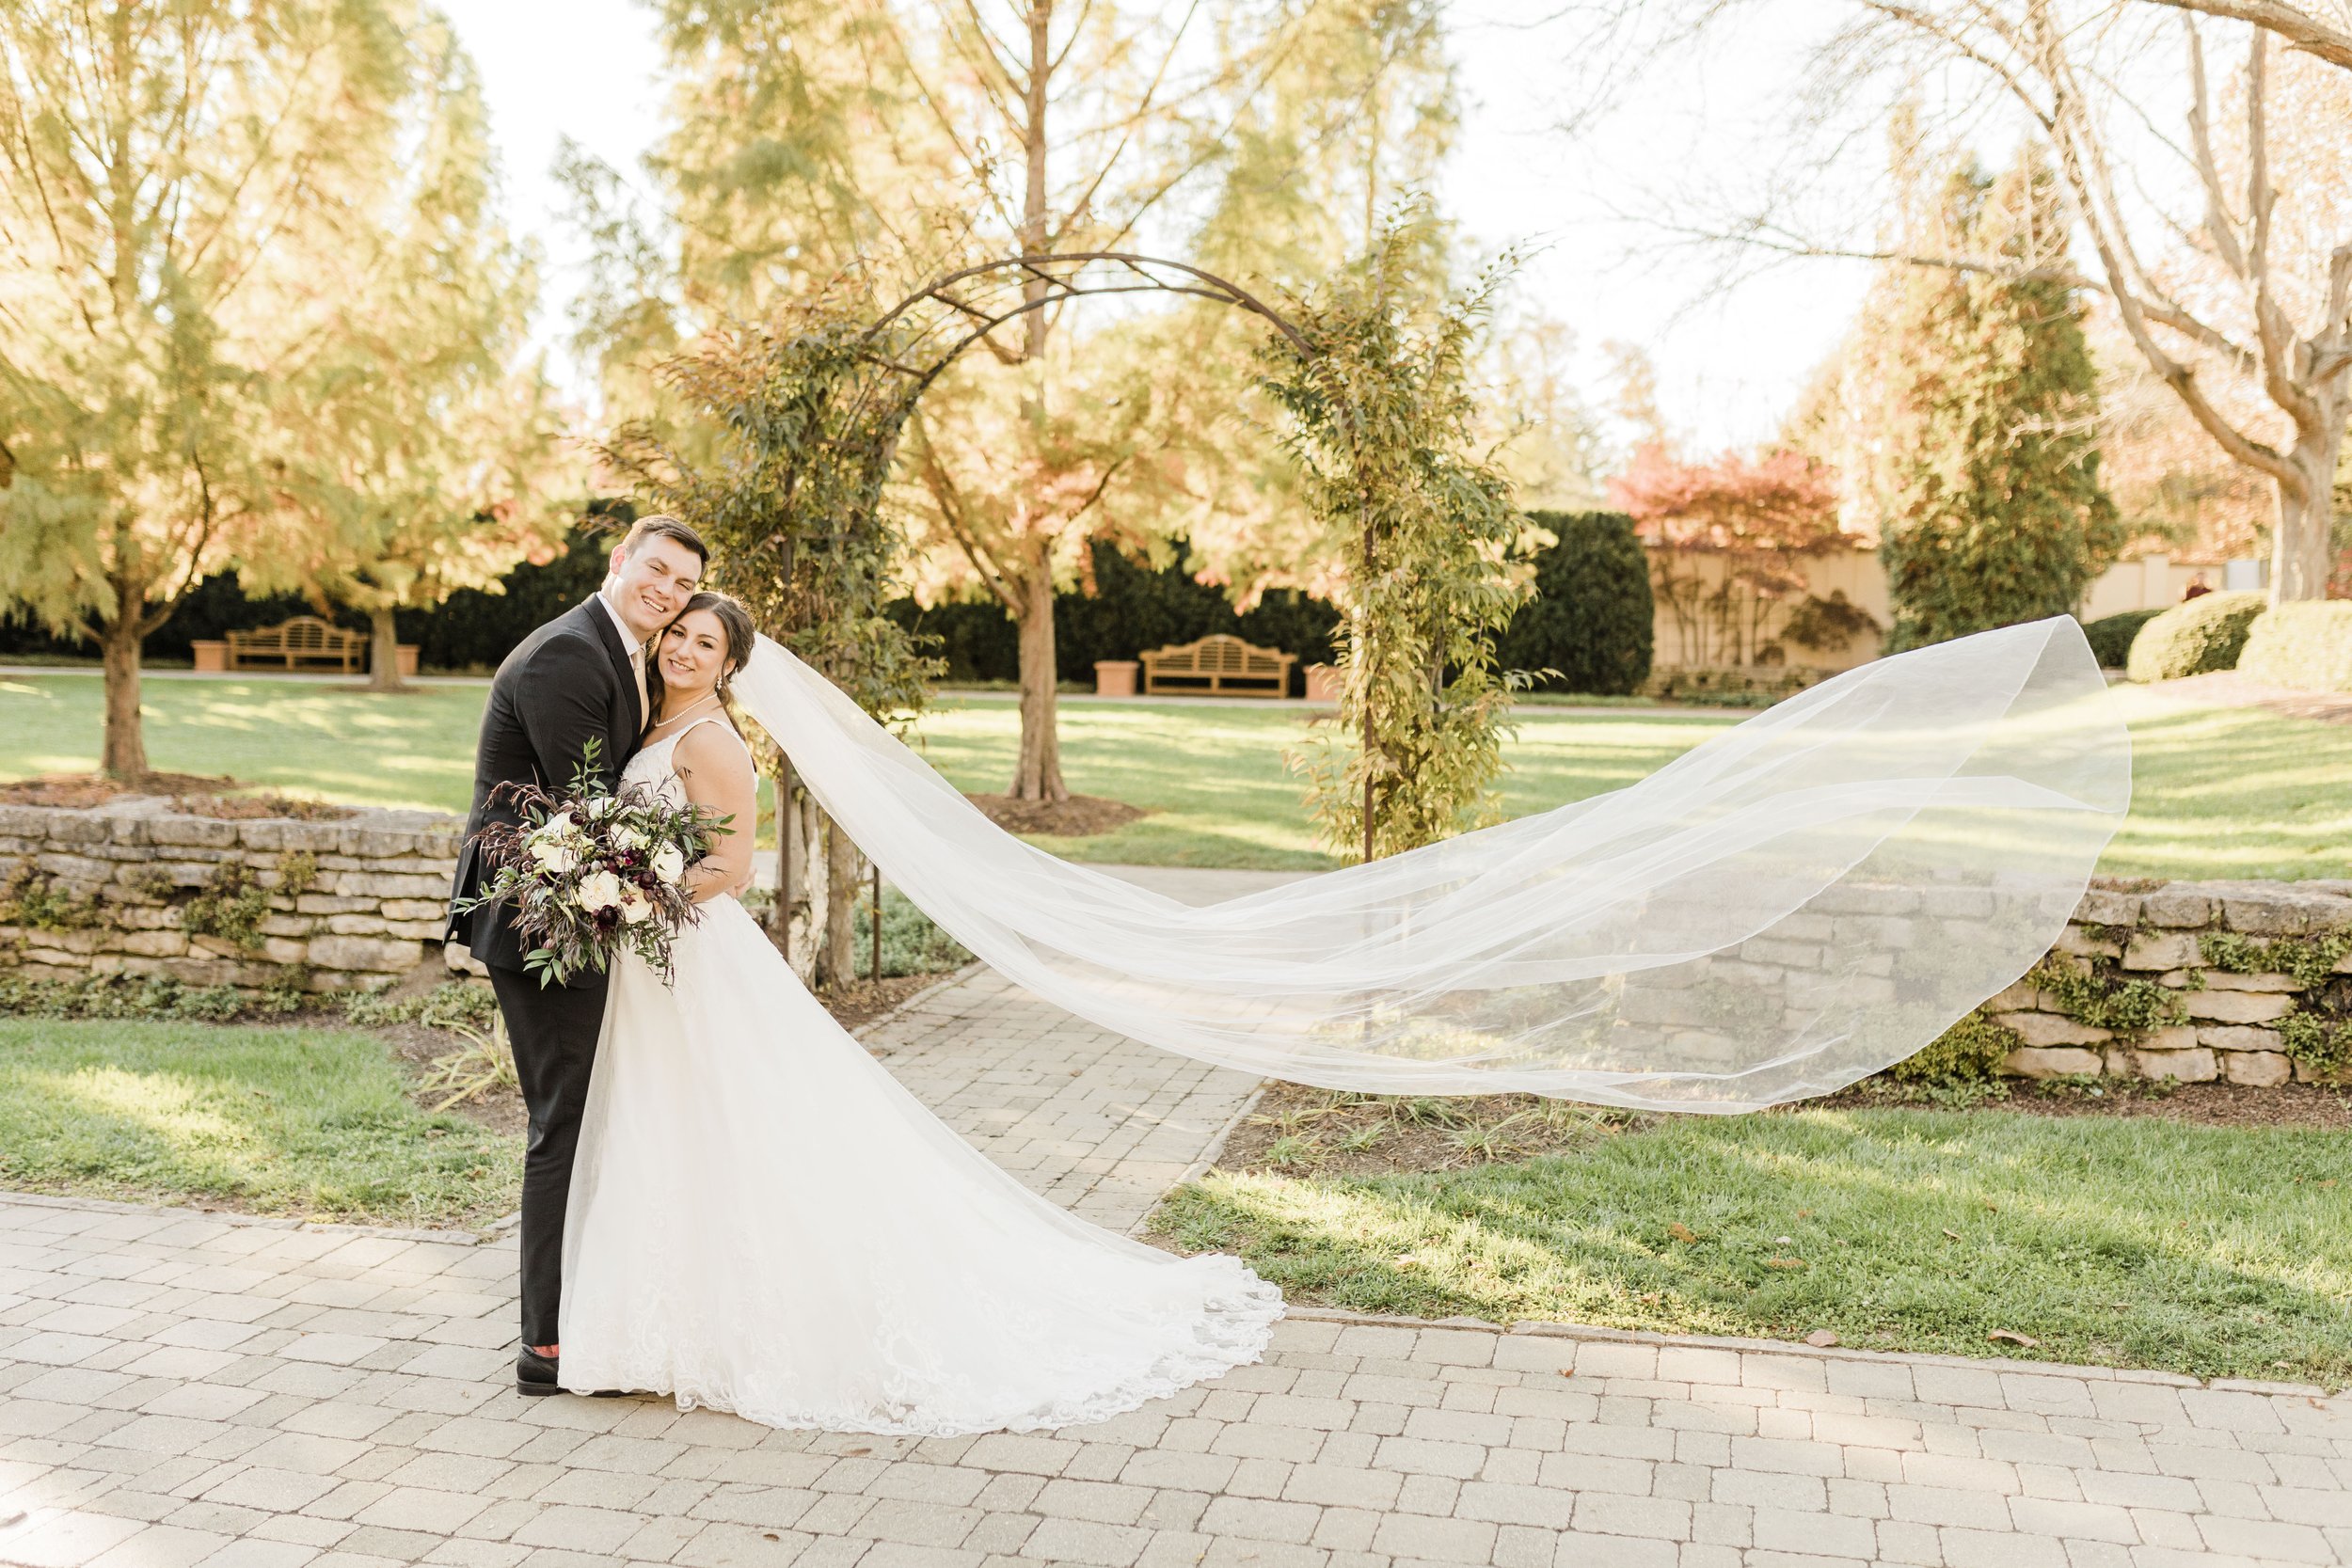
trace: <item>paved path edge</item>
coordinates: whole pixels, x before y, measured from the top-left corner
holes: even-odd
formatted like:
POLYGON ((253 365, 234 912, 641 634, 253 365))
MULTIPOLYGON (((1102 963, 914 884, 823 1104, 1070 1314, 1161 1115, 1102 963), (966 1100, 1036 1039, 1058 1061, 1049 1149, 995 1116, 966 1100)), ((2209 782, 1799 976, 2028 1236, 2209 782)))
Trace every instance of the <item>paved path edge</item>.
MULTIPOLYGON (((1203 1152, 1169 1187, 1169 1193, 1199 1180, 1214 1168, 1233 1132, 1263 1101, 1272 1081, 1262 1081, 1259 1085, 1211 1138, 1203 1152)), ((1148 1228, 1167 1197, 1163 1198, 1128 1228, 1130 1236, 1140 1237, 1148 1228)))
POLYGON ((1308 1305, 1292 1305, 1285 1313, 1288 1319, 1370 1326, 1486 1333, 1514 1338, 1534 1337, 1682 1348, 1713 1349, 1849 1362, 1891 1362, 2023 1375, 2064 1376, 2083 1379, 2333 1401, 2352 1389, 2331 1390, 2322 1386, 2230 1378, 2202 1379, 2170 1371, 1867 1349, 1845 1346, 1812 1346, 1800 1341, 1715 1336, 1679 1335, 1546 1320, 1520 1320, 1507 1325, 1466 1316, 1435 1320, 1363 1313, 1308 1305))
MULTIPOLYGON (((2203 1379, 2170 1371, 1806 1344, 1799 1341, 1736 1337, 1672 1334, 1549 1320, 1519 1320, 1506 1325, 1469 1316, 1430 1319, 1366 1313, 1296 1303, 1286 1310, 1287 1319, 1379 1327, 1440 1330, 1664 1347, 1711 1349, 1859 1363, 1892 1362, 2025 1375, 2041 1375, 2330 1401, 2352 1395, 2352 1384, 2339 1390, 2317 1385, 2231 1378, 2203 1379)), ((251 1214, 183 1205, 148 1204, 40 1193, 0 1191, 0 1203, 98 1212, 197 1217, 229 1226, 474 1246, 500 1240, 497 1234, 471 1230, 373 1227, 251 1214)), ((1247 1104, 1217 1135, 1218 1148, 1248 1111, 1247 1104)), ((1200 1164, 1204 1170, 1216 1158, 1214 1151, 1200 1164)))

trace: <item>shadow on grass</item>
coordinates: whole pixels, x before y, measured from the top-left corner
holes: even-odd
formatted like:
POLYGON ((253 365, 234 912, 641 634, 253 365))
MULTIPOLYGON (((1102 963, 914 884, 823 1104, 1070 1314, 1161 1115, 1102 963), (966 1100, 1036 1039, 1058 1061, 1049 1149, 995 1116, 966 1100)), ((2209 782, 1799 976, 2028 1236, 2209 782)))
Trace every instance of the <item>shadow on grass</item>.
POLYGON ((1154 1225, 1183 1248, 1234 1250, 1295 1298, 1375 1313, 1568 1321, 1672 1332, 1794 1338, 1826 1327, 1849 1345, 1968 1355, 2010 1355, 2218 1375, 2342 1383, 2352 1370, 2352 1134, 2191 1127, 2151 1120, 2093 1124, 2000 1115, 1838 1111, 1667 1122, 1593 1139, 1574 1153, 1438 1173, 1348 1179, 1220 1172, 1172 1196, 1154 1225), (1988 1338, 1996 1329, 2031 1336, 2038 1349, 1988 1338))
POLYGON ((0 1020, 0 1186, 92 1196, 161 1202, 212 1201, 256 1212, 402 1225, 453 1224, 493 1217, 512 1209, 518 1182, 519 1148, 463 1116, 427 1114, 408 1100, 402 1069, 374 1037, 298 1028, 223 1029, 186 1024, 0 1020))

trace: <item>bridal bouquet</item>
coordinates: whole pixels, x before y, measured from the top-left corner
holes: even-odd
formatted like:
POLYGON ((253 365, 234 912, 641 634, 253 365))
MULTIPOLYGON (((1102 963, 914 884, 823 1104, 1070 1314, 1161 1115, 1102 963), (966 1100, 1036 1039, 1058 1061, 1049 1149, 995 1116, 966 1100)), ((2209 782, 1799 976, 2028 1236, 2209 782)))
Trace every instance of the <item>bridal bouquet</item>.
POLYGON ((707 851, 708 834, 733 819, 695 805, 674 805, 642 784, 605 791, 590 778, 598 745, 594 739, 569 790, 559 795, 533 784, 502 784, 492 799, 513 801, 524 818, 519 824, 493 824, 478 836, 493 875, 475 896, 459 904, 459 911, 511 899, 516 928, 527 945, 526 967, 546 985, 565 983, 584 970, 605 973, 613 955, 626 950, 644 959, 668 984, 673 978, 672 943, 676 931, 700 918, 700 910, 681 884, 687 867, 707 851))

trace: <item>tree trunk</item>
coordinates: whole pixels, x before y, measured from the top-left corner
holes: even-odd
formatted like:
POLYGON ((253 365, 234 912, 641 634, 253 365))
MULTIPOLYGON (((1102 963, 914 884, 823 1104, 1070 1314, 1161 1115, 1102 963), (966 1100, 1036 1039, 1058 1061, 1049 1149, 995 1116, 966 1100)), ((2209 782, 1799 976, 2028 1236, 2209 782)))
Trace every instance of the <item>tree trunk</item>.
POLYGON ((820 972, 826 957, 825 930, 829 923, 830 910, 826 844, 828 824, 820 809, 803 789, 790 792, 788 806, 780 812, 779 841, 788 846, 773 918, 789 963, 804 985, 816 990, 822 982, 820 972))
POLYGON ((804 873, 804 860, 796 842, 798 816, 793 806, 792 769, 788 758, 779 750, 773 782, 779 863, 770 922, 788 962, 792 960, 790 923, 794 906, 794 882, 796 871, 804 873))
POLYGON ((1009 794, 1023 800, 1061 802, 1070 798, 1059 769, 1057 704, 1057 664, 1054 615, 1055 594, 1052 570, 1042 540, 1033 543, 1019 587, 1025 605, 1018 618, 1021 731, 1019 759, 1009 794))
POLYGON ((2324 405, 2329 418, 2301 433, 2290 455, 2300 477, 2303 496, 2296 497, 2284 483, 2277 485, 2277 525, 2274 538, 2270 597, 2274 604, 2325 598, 2335 562, 2331 535, 2333 486, 2345 424, 2344 398, 2330 395, 2324 405))
POLYGON ((116 617, 103 627, 101 641, 104 688, 103 771, 112 778, 127 781, 138 779, 150 770, 144 746, 140 705, 143 594, 119 594, 116 617))
POLYGON ((389 608, 371 610, 370 689, 380 691, 398 691, 407 689, 399 673, 397 635, 394 611, 389 608))
MULTIPOLYGON (((1012 610, 1018 630, 1021 728, 1019 757, 1009 795, 1024 800, 1063 801, 1069 798, 1059 768, 1056 701, 1057 673, 1053 610, 1055 595, 1049 540, 1033 534, 1022 538, 1019 575, 1012 584, 1021 601, 1012 610)), ((1050 85, 1056 64, 1049 40, 1055 0, 1031 0, 1027 12, 1029 55, 1023 132, 1025 183, 1021 240, 1025 253, 1043 254, 1051 245, 1048 175, 1050 85)), ((1029 379, 1022 400, 1025 417, 1036 417, 1043 406, 1049 316, 1034 309, 1025 316, 1023 358, 1029 379)), ((1033 304, 1045 296, 1046 282, 1041 274, 1025 279, 1024 301, 1033 304)))
POLYGON ((823 943, 818 968, 819 983, 829 988, 842 987, 855 980, 855 911, 860 857, 853 842, 836 821, 825 818, 827 896, 823 943))

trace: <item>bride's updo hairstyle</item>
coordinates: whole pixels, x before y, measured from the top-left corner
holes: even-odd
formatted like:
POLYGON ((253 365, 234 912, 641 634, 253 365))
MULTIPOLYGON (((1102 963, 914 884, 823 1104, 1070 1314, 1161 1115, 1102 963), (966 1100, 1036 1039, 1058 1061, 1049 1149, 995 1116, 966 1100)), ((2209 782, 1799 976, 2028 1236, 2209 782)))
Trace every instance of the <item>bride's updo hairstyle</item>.
MULTIPOLYGON (((695 611, 707 611, 721 623, 727 651, 714 689, 723 704, 729 700, 731 678, 746 665, 755 647, 756 632, 749 613, 739 601, 723 593, 706 590, 694 593, 669 625, 673 626, 695 611)), ((646 659, 649 704, 646 728, 649 733, 655 721, 654 715, 661 709, 664 688, 660 673, 659 657, 646 659)))

